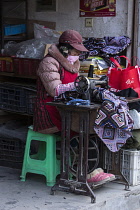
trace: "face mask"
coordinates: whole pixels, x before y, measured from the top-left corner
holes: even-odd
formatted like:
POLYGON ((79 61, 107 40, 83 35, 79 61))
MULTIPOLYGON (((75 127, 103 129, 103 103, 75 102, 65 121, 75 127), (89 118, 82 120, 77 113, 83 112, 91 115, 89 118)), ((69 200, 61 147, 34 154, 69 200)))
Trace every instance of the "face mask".
POLYGON ((67 60, 72 64, 79 59, 79 56, 74 56, 68 55, 67 60))

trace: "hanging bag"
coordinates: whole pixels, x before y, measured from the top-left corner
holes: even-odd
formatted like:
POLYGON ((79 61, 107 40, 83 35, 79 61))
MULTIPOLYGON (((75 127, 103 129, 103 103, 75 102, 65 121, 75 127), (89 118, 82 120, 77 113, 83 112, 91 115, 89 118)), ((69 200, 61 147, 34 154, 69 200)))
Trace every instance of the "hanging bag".
POLYGON ((124 57, 128 62, 127 66, 126 68, 122 68, 118 62, 119 61, 115 60, 112 56, 110 59, 116 66, 117 67, 110 67, 108 71, 108 83, 110 87, 110 90, 116 92, 125 89, 131 88, 135 90, 138 94, 140 98, 140 76, 139 69, 138 65, 134 66, 131 66, 131 63, 129 59, 125 56, 121 56, 119 57, 124 57))

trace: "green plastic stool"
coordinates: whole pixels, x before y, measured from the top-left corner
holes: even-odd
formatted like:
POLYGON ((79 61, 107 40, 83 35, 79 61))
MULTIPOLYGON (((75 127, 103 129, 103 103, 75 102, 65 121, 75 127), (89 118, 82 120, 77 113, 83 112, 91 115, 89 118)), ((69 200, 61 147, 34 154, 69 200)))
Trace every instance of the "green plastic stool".
POLYGON ((60 161, 56 156, 56 142, 59 141, 60 141, 60 136, 58 136, 54 134, 44 134, 37 132, 33 131, 33 126, 30 126, 28 130, 27 138, 26 143, 23 163, 21 177, 20 175, 21 181, 25 181, 27 172, 32 173, 44 175, 46 178, 46 182, 47 186, 53 186, 56 182, 56 177, 59 173, 60 175, 60 161), (39 141, 39 148, 37 154, 33 155, 30 155, 31 142, 32 140, 39 141))

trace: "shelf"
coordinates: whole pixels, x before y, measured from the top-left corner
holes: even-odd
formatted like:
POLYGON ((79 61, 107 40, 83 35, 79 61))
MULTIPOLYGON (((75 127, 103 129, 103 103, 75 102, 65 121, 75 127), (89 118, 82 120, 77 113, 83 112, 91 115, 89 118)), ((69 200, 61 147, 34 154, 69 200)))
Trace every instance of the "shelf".
POLYGON ((22 2, 27 0, 3 0, 3 2, 22 2))
POLYGON ((4 40, 6 41, 11 40, 11 41, 15 41, 18 40, 16 41, 22 40, 20 41, 25 40, 26 40, 26 35, 22 36, 15 36, 17 35, 13 36, 12 35, 10 36, 4 36, 4 40))
POLYGON ((34 80, 38 77, 34 76, 30 76, 18 75, 14 74, 16 73, 10 72, 12 73, 8 72, 0 72, 0 75, 3 76, 12 77, 21 78, 34 79, 34 80))
POLYGON ((20 115, 24 116, 33 117, 33 115, 31 114, 23 113, 9 110, 4 109, 0 109, 1 110, 8 113, 20 115))
MULTIPOLYGON (((7 41, 22 41, 27 40, 27 36, 28 32, 27 33, 28 27, 27 28, 28 14, 28 1, 26 0, 0 0, 0 49, 4 49, 4 46, 7 41), (7 18, 5 14, 4 13, 4 8, 6 4, 4 3, 9 3, 9 6, 16 5, 11 3, 17 2, 16 3, 18 4, 22 2, 24 3, 24 8, 25 14, 23 18, 23 20, 21 20, 21 23, 19 21, 18 25, 19 24, 23 24, 24 21, 24 24, 26 24, 26 33, 22 34, 13 35, 9 36, 10 35, 6 36, 5 37, 4 29, 4 25, 6 24, 13 25, 18 23, 15 22, 14 24, 12 16, 11 18, 7 18), (7 20, 7 19, 10 21, 5 23, 5 20, 7 20)), ((14 15, 14 11, 12 15, 13 17, 14 15)))

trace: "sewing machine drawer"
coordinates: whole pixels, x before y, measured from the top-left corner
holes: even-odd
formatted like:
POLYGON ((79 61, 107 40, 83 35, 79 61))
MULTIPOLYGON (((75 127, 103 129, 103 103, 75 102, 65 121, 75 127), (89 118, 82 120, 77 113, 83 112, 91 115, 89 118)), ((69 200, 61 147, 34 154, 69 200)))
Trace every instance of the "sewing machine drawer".
MULTIPOLYGON (((72 118, 71 129, 76 132, 79 132, 79 119, 80 113, 74 112, 72 114, 72 118)), ((95 119, 96 119, 96 114, 98 113, 94 110, 93 109, 90 113, 90 134, 94 134, 95 132, 93 128, 95 119)))

